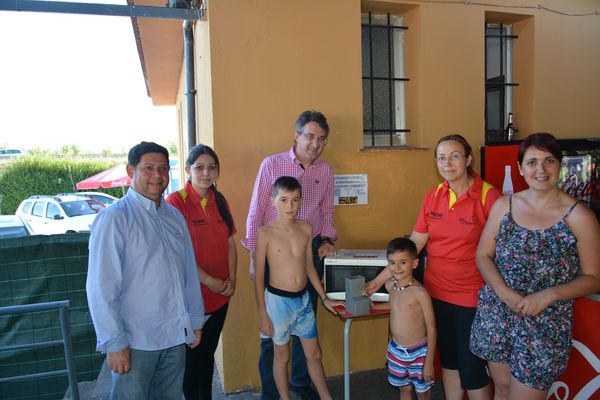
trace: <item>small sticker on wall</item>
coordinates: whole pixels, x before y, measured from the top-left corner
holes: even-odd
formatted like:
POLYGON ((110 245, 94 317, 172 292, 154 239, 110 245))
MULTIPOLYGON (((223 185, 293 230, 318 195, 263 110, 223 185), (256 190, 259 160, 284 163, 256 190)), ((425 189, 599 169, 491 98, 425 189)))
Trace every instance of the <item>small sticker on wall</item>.
POLYGON ((346 174, 344 175, 335 175, 334 180, 334 205, 363 205, 368 204, 368 174, 346 174))

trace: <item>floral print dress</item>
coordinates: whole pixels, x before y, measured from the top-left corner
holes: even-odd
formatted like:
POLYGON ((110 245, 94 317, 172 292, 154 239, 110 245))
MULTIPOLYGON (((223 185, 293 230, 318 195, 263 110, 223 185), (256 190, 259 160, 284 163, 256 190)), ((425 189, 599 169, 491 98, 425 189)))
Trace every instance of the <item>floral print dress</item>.
MULTIPOLYGON (((573 300, 555 301, 535 317, 514 313, 497 295, 487 283, 480 291, 478 306, 471 333, 470 346, 472 352, 482 358, 497 363, 509 364, 511 374, 520 382, 535 389, 545 391, 565 369, 570 355, 572 334, 573 300)), ((576 239, 565 219, 578 203, 574 204, 560 221, 548 228, 539 230, 530 230, 520 226, 512 218, 512 196, 509 211, 502 219, 496 239, 496 253, 495 262, 501 275, 508 286, 526 296, 547 288, 565 284, 575 278, 580 266, 576 239)))

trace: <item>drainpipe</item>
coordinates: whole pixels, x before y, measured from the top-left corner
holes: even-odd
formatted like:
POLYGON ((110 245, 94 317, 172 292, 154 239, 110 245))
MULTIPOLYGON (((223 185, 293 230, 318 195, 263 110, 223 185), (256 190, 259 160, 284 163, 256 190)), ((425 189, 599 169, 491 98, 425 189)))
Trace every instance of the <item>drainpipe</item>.
POLYGON ((192 147, 196 145, 196 95, 195 80, 194 57, 194 51, 193 22, 189 20, 185 20, 183 24, 184 32, 184 54, 185 76, 185 87, 186 105, 187 125, 188 147, 186 154, 192 147))

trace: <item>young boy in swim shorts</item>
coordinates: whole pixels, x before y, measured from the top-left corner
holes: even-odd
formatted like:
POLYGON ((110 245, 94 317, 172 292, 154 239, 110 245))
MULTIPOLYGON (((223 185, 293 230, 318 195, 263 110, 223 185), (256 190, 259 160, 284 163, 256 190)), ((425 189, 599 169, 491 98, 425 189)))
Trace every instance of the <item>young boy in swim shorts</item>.
POLYGON ((281 399, 290 400, 288 384, 288 363, 290 356, 289 342, 291 334, 299 337, 305 354, 309 374, 321 399, 332 399, 325 381, 325 375, 321 360, 321 350, 318 342, 315 316, 306 286, 308 278, 320 297, 324 306, 333 313, 337 314, 333 307, 342 303, 332 301, 327 298, 312 260, 312 227, 309 223, 295 219, 301 204, 301 185, 295 178, 283 176, 277 179, 273 186, 271 202, 278 212, 277 219, 262 227, 258 232, 254 263, 255 271, 254 284, 259 317, 259 329, 261 334, 272 337, 274 345, 274 362, 273 371, 275 380, 281 399), (269 279, 266 289, 264 283, 265 259, 269 262, 269 279))
POLYGON ((424 286, 413 278, 413 271, 418 265, 418 253, 415 245, 409 238, 395 238, 388 244, 387 251, 388 265, 392 278, 384 284, 389 294, 390 320, 390 328, 392 336, 388 345, 388 380, 392 386, 399 387, 401 400, 412 400, 412 385, 416 389, 418 400, 431 400, 431 389, 433 385, 434 373, 434 355, 436 343, 436 331, 434 313, 431 299, 424 286))

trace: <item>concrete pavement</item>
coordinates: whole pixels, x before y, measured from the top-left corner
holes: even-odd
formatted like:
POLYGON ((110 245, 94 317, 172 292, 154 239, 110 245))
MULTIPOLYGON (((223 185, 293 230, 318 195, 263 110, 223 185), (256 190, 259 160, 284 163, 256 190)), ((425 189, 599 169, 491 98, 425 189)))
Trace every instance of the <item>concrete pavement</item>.
MULTIPOLYGON (((368 371, 358 372, 351 374, 351 400, 372 400, 395 399, 399 398, 398 390, 387 383, 387 369, 377 369, 368 371)), ((92 382, 80 382, 79 387, 81 400, 108 400, 111 384, 111 376, 105 362, 97 380, 92 382)), ((225 394, 222 389, 221 383, 216 369, 213 381, 213 400, 260 400, 261 394, 259 390, 250 390, 237 393, 225 394)), ((327 382, 333 398, 339 400, 344 399, 343 386, 343 375, 328 377, 327 382)), ((436 382, 433 389, 432 400, 444 400, 441 382, 436 382)), ((292 400, 299 400, 301 399, 292 392, 292 400)), ((71 400, 66 395, 64 400, 71 400)), ((417 397, 413 395, 414 400, 417 397)))

